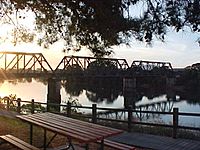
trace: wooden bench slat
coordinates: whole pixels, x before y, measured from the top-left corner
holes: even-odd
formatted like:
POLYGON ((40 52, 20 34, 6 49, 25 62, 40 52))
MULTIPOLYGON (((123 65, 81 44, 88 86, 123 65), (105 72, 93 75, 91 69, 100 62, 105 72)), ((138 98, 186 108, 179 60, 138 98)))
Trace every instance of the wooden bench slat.
POLYGON ((15 137, 11 135, 2 135, 4 136, 0 136, 0 138, 14 146, 19 148, 23 150, 39 150, 39 148, 37 148, 32 145, 30 145, 30 144, 23 141, 22 140, 15 137))
POLYGON ((7 135, 7 137, 8 137, 16 141, 17 141, 21 144, 26 146, 26 147, 31 149, 32 150, 37 150, 39 149, 34 146, 28 143, 27 143, 24 141, 16 137, 11 135, 7 135))

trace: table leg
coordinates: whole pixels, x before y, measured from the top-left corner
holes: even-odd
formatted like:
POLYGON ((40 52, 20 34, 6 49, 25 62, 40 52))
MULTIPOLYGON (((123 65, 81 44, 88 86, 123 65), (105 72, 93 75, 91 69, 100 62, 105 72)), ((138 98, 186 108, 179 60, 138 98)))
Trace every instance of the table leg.
POLYGON ((101 144, 100 147, 101 145, 100 150, 104 150, 104 139, 101 140, 101 144))
POLYGON ((33 126, 34 125, 30 124, 30 143, 32 146, 33 134, 33 126))
POLYGON ((46 129, 44 129, 44 145, 43 143, 44 150, 46 150, 46 129))
POLYGON ((54 134, 54 135, 49 141, 46 145, 46 147, 48 147, 56 136, 57 136, 57 133, 54 134))
POLYGON ((86 144, 85 146, 85 150, 89 150, 89 144, 86 144))
POLYGON ((73 146, 71 138, 67 137, 68 141, 68 144, 66 149, 70 149, 71 148, 73 150, 75 150, 74 146, 73 146))

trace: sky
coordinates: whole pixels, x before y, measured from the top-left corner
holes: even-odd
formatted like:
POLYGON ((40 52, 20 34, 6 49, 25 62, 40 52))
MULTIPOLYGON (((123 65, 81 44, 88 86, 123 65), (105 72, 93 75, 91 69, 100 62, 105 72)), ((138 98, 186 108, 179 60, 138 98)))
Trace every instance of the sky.
MULTIPOLYGON (((173 32, 169 32, 167 35, 164 43, 160 41, 155 40, 151 47, 146 45, 143 43, 136 41, 132 41, 129 46, 122 45, 118 46, 113 46, 113 50, 114 52, 111 57, 116 58, 122 58, 126 59, 130 66, 133 61, 138 60, 153 61, 170 62, 174 68, 183 68, 198 62, 200 62, 200 47, 196 41, 199 35, 193 33, 187 32, 183 32, 177 33, 173 32)), ((52 45, 48 49, 44 49, 36 44, 37 43, 20 44, 16 46, 8 42, 0 42, 0 51, 10 51, 33 52, 37 52, 42 53, 50 64, 55 68, 59 63, 65 55, 86 56, 92 56, 89 50, 85 49, 77 53, 72 51, 64 53, 62 51, 63 49, 62 42, 58 42, 52 45)))
MULTIPOLYGON (((168 32, 164 43, 158 40, 154 40, 152 46, 148 46, 143 43, 136 41, 131 41, 130 46, 121 45, 119 46, 113 46, 113 51, 112 58, 121 58, 126 59, 130 66, 132 61, 139 60, 151 61, 170 62, 173 68, 183 68, 192 64, 200 62, 200 47, 196 41, 200 35, 196 33, 192 33, 188 31, 176 33, 176 32, 171 31, 168 32)), ((10 43, 10 39, 5 41, 1 38, 8 33, 9 27, 4 25, 0 25, 1 30, 0 31, 0 51, 9 51, 32 52, 37 52, 42 53, 53 68, 57 66, 64 56, 64 55, 87 56, 92 56, 88 49, 84 49, 77 53, 70 51, 63 54, 63 46, 61 41, 58 42, 52 45, 47 49, 40 47, 35 43, 19 44, 16 46, 10 43)), ((30 26, 30 23, 34 21, 34 18, 28 17, 29 21, 24 21, 25 25, 30 26)), ((30 16, 30 14, 27 15, 30 16)))
POLYGON ((119 57, 126 58, 128 62, 135 60, 159 61, 169 62, 173 65, 171 66, 178 68, 182 68, 195 63, 200 62, 200 47, 196 41, 197 39, 200 35, 195 34, 190 32, 183 32, 177 33, 173 32, 169 32, 167 35, 164 43, 160 41, 156 40, 153 43, 151 47, 147 46, 143 43, 135 42, 135 41, 131 43, 131 47, 121 46, 115 48, 115 56, 119 57))

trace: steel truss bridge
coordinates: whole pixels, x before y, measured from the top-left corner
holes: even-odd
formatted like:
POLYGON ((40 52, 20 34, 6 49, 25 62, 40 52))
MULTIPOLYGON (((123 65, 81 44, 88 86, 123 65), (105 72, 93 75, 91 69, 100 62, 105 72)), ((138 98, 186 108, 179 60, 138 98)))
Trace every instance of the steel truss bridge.
POLYGON ((0 52, 0 63, 1 71, 0 69, 1 74, 1 78, 2 77, 6 79, 9 78, 28 77, 35 77, 48 76, 52 75, 53 71, 53 70, 50 65, 45 58, 41 53, 32 53, 14 52, 0 52))
POLYGON ((161 62, 139 61, 134 61, 130 67, 125 59, 105 58, 86 57, 74 56, 65 56, 54 70, 45 58, 42 53, 35 53, 13 52, 0 52, 0 69, 1 73, 0 77, 5 79, 9 78, 26 77, 55 77, 59 79, 65 78, 70 76, 77 77, 124 77, 143 76, 141 75, 148 76, 146 75, 159 76, 168 75, 169 72, 173 72, 173 68, 169 62, 161 62))

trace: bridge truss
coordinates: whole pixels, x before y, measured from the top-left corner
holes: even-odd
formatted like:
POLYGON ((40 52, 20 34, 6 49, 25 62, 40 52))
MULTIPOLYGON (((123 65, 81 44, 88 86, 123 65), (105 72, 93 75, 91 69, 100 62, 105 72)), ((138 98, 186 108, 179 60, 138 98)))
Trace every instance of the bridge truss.
POLYGON ((53 71, 53 70, 45 58, 41 53, 34 53, 16 52, 0 52, 0 64, 1 70, 0 77, 6 78, 19 77, 34 77, 51 74, 53 71))
POLYGON ((48 75, 54 76, 59 79, 64 79, 68 76, 73 77, 112 77, 110 78, 119 77, 133 77, 160 76, 164 76, 163 77, 171 75, 173 72, 173 68, 169 62, 163 62, 141 61, 134 61, 130 67, 125 59, 107 58, 84 57, 80 56, 65 56, 58 65, 54 71, 50 65, 45 58, 41 53, 36 53, 14 52, 0 52, 0 70, 1 72, 0 77, 6 78, 11 77, 35 77, 39 76, 48 75))
POLYGON ((171 63, 167 62, 163 62, 149 61, 133 61, 130 68, 128 69, 128 73, 131 74, 138 75, 142 75, 159 76, 165 75, 167 76, 172 75, 173 71, 173 69, 171 63))
POLYGON ((129 68, 127 61, 124 59, 105 58, 86 57, 76 56, 65 56, 61 61, 55 70, 55 72, 53 73, 59 74, 59 73, 71 75, 83 75, 83 71, 84 73, 84 75, 103 76, 115 76, 118 71, 127 70, 125 69, 129 68))

